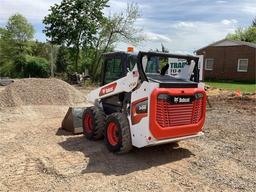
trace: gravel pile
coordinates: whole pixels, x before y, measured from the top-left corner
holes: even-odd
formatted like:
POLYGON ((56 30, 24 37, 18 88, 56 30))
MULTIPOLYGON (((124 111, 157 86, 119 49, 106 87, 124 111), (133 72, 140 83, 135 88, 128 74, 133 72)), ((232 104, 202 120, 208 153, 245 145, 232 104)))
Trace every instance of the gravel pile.
POLYGON ((0 93, 0 107, 11 107, 25 105, 70 105, 68 106, 74 105, 85 102, 85 96, 79 91, 70 85, 65 82, 64 81, 52 78, 50 79, 31 78, 27 79, 23 79, 15 80, 15 82, 5 87, 0 93))

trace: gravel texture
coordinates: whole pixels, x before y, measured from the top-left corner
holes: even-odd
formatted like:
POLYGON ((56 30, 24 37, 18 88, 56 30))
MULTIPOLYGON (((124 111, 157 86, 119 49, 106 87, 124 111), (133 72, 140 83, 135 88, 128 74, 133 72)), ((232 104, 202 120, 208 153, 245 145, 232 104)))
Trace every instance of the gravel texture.
POLYGON ((27 79, 21 79, 15 80, 15 82, 1 89, 0 94, 0 107, 11 107, 25 105, 74 105, 85 102, 85 96, 79 91, 70 85, 63 81, 54 78, 46 79, 32 78, 27 79))
POLYGON ((179 146, 170 144, 133 150, 129 153, 124 155, 115 155, 107 151, 103 141, 87 141, 83 135, 73 135, 59 128, 68 106, 39 105, 2 108, 0 112, 0 191, 104 191, 108 192, 117 191, 152 191, 156 192, 183 191, 215 191, 219 192, 224 191, 243 191, 254 192, 256 188, 256 144, 255 99, 229 98, 220 95, 209 98, 213 107, 208 109, 204 137, 179 142, 179 146))

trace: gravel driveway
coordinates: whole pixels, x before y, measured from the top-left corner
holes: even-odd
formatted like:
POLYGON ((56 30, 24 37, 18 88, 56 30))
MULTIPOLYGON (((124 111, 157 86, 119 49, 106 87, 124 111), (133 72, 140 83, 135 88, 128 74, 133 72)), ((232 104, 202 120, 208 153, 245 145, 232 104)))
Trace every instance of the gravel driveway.
POLYGON ((71 135, 67 132, 59 128, 68 106, 45 105, 39 106, 25 106, 0 109, 0 191, 119 191, 236 191, 256 191, 256 146, 255 101, 232 101, 210 98, 213 108, 208 109, 205 127, 205 137, 180 142, 178 147, 171 144, 134 150, 130 153, 123 155, 115 155, 108 152, 102 141, 88 141, 81 135, 71 135))

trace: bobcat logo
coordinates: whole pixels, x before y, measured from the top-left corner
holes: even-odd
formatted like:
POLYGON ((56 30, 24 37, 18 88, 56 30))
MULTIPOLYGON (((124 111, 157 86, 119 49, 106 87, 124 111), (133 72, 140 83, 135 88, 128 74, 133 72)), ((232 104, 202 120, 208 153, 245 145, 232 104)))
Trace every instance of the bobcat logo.
POLYGON ((113 84, 108 85, 104 87, 100 90, 99 96, 100 96, 110 93, 114 91, 117 85, 117 83, 113 83, 113 84))
POLYGON ((178 97, 174 97, 174 103, 189 103, 190 102, 190 98, 184 98, 178 97))
POLYGON ((174 103, 178 103, 179 102, 179 98, 178 97, 174 97, 174 103))

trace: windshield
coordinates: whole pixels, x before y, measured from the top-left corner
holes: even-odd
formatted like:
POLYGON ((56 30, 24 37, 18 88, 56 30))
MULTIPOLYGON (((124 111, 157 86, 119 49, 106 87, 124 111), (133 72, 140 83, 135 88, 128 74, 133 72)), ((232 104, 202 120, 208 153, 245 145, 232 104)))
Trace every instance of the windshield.
POLYGON ((154 77, 158 76, 162 76, 164 78, 174 78, 190 80, 188 79, 198 82, 199 80, 198 59, 200 58, 190 55, 185 55, 173 54, 158 52, 139 52, 138 56, 139 60, 138 64, 140 70, 144 72, 139 74, 141 75, 143 81, 154 76, 154 77))
POLYGON ((145 64, 144 69, 146 74, 160 74, 164 73, 168 70, 169 66, 168 57, 157 57, 156 56, 148 58, 147 62, 145 64))
POLYGON ((158 57, 151 57, 148 61, 146 66, 145 73, 160 73, 160 61, 158 57))
POLYGON ((165 57, 150 57, 146 63, 145 62, 144 69, 146 74, 159 74, 163 75, 167 74, 170 75, 175 76, 181 72, 183 68, 190 64, 186 59, 182 59, 165 57))

